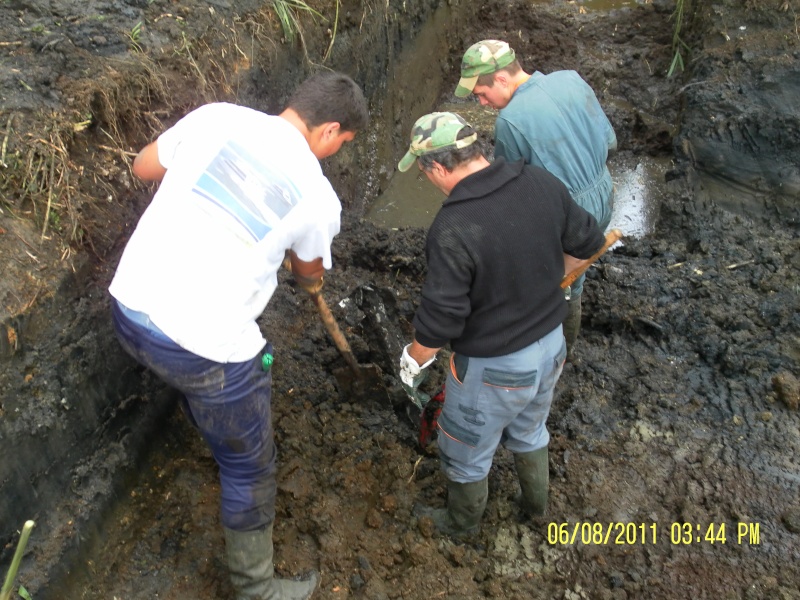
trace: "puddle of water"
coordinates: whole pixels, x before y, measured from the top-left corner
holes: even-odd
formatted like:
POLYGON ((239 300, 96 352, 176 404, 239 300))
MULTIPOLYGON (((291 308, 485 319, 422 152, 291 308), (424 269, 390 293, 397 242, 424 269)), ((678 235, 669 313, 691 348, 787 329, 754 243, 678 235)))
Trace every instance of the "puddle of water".
MULTIPOLYGON (((669 158, 635 157, 623 158, 612 156, 609 166, 616 188, 614 210, 609 228, 618 228, 628 237, 640 237, 652 231, 657 220, 659 207, 664 193, 664 174, 671 164, 669 158)), ((389 228, 395 228, 411 226, 428 228, 445 198, 442 192, 433 186, 421 172, 413 168, 405 173, 395 172, 389 181, 387 189, 375 200, 365 218, 378 225, 389 228)), ((435 110, 456 112, 474 127, 492 137, 496 112, 472 101, 461 103, 450 103, 440 106, 435 110)))
POLYGON ((615 188, 615 199, 609 229, 618 228, 628 237, 639 238, 653 231, 658 217, 658 209, 663 199, 665 188, 664 175, 671 165, 671 159, 646 157, 630 159, 623 162, 612 160, 609 165, 615 188))
MULTIPOLYGON (((663 196, 664 174, 670 165, 670 159, 654 159, 649 157, 631 164, 610 164, 611 175, 616 187, 614 208, 609 228, 618 228, 628 237, 639 238, 653 231, 658 215, 658 207, 663 196)), ((412 169, 406 173, 395 173, 389 183, 389 187, 375 202, 366 217, 370 221, 384 227, 395 228, 410 226, 429 227, 445 197, 419 172, 412 169)))
MULTIPOLYGON (((566 4, 577 6, 588 10, 603 11, 608 11, 625 8, 631 8, 635 6, 652 2, 652 0, 569 0, 566 4)), ((552 0, 533 0, 539 4, 552 4, 552 0)))
POLYGON ((367 220, 382 226, 390 228, 395 228, 411 226, 427 228, 432 222, 442 203, 445 199, 445 195, 431 184, 422 172, 413 167, 407 173, 396 172, 390 180, 388 188, 375 202, 366 216, 367 220))
MULTIPOLYGON (((388 186, 372 204, 365 217, 369 221, 384 227, 395 228, 410 226, 427 228, 432 222, 442 203, 445 199, 445 195, 428 181, 427 177, 414 166, 407 173, 401 173, 395 170, 388 182, 388 186)), ((483 107, 478 103, 471 100, 459 103, 446 103, 433 110, 458 113, 477 130, 493 132, 496 111, 483 107)), ((422 111, 412 117, 416 120, 428 111, 422 111)))
POLYGON ((646 0, 639 1, 635 0, 586 0, 581 2, 577 2, 578 6, 584 7, 589 10, 603 11, 607 11, 624 8, 631 8, 641 4, 647 3, 646 0))

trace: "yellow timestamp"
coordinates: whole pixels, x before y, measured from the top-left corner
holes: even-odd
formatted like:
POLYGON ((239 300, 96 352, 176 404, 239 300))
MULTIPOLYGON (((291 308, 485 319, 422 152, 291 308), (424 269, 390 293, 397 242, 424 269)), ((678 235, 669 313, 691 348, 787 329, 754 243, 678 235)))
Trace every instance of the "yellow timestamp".
MULTIPOLYGON (((593 522, 559 523, 550 522, 547 528, 547 540, 550 545, 654 545, 660 542, 660 530, 658 523, 611 522, 607 523, 593 522)), ((698 523, 672 522, 668 528, 669 537, 663 540, 673 545, 682 545, 686 546, 696 544, 723 545, 730 543, 756 545, 760 544, 760 523, 739 522, 734 525, 723 522, 703 524, 698 523)))
POLYGON ((618 545, 657 544, 657 524, 611 522, 607 523, 594 522, 554 523, 550 522, 547 529, 547 540, 550 545, 573 545, 577 543, 585 545, 618 545))
MULTIPOLYGON (((675 522, 670 525, 670 541, 673 545, 712 544, 725 544, 729 542, 739 544, 760 545, 760 523, 740 522, 735 524, 735 535, 729 535, 728 524, 724 522, 707 524, 693 523, 681 523, 675 522)), ((732 527, 730 533, 733 534, 732 527)))

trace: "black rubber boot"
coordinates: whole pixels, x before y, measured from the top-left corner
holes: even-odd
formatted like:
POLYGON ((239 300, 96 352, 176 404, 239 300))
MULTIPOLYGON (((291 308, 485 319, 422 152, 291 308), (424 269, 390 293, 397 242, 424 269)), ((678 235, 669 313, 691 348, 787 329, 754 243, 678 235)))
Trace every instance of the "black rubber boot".
POLYGON ((317 586, 318 576, 316 572, 304 581, 283 580, 274 578, 272 531, 273 527, 271 523, 266 529, 247 532, 239 532, 224 527, 227 555, 231 580, 236 593, 235 600, 306 600, 310 598, 317 586))
POLYGON ((467 483, 459 483, 448 481, 448 505, 446 509, 434 509, 422 506, 416 511, 419 516, 427 516, 433 521, 438 530, 442 533, 458 539, 478 532, 481 519, 486 507, 488 496, 488 477, 480 481, 467 483))
POLYGON ((569 310, 568 314, 563 323, 563 331, 567 346, 567 357, 571 359, 574 345, 577 339, 580 330, 582 313, 581 306, 581 295, 570 298, 567 302, 569 310))
POLYGON ((531 452, 514 455, 516 469, 522 491, 520 502, 523 509, 530 516, 544 516, 548 500, 549 474, 548 447, 546 447, 531 452))

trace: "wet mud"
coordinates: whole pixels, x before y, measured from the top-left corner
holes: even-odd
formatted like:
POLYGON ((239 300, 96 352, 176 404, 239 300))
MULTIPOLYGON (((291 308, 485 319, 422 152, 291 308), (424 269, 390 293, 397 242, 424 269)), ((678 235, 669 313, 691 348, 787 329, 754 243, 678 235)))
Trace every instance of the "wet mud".
MULTIPOLYGON (((279 466, 275 536, 277 573, 292 578, 315 568, 322 576, 315 598, 430 599, 800 598, 800 463, 800 372, 800 247, 798 243, 796 170, 800 145, 797 93, 799 41, 793 3, 698 3, 686 25, 687 71, 667 78, 672 52, 671 3, 644 3, 596 11, 585 5, 495 0, 478 4, 439 3, 343 4, 329 65, 361 76, 370 99, 374 125, 359 143, 324 164, 344 204, 343 229, 333 245, 334 266, 322 290, 359 363, 377 365, 383 373, 383 394, 348 396, 334 374, 346 365, 306 294, 286 274, 259 323, 275 348, 273 407, 279 466), (559 383, 550 418, 550 505, 545 518, 527 520, 517 506, 513 457, 501 447, 489 477, 489 502, 480 533, 461 544, 438 536, 412 514, 416 502, 443 507, 447 494, 434 446, 423 452, 396 373, 425 274, 424 227, 383 228, 362 218, 373 200, 387 188, 410 126, 417 115, 451 102, 461 51, 478 38, 508 38, 530 70, 576 69, 595 87, 621 142, 612 167, 661 160, 671 165, 658 187, 657 217, 649 233, 627 239, 587 273, 581 337, 559 383), (430 68, 412 50, 416 39, 434 59, 430 68), (424 28, 432 21, 443 31, 437 37, 424 28)), ((308 21, 304 50, 280 43, 280 27, 256 6, 156 2, 147 5, 110 3, 78 9, 17 1, 4 19, 19 45, 0 47, 11 70, 2 79, 3 121, 35 133, 27 106, 61 112, 77 137, 33 135, 67 152, 72 166, 85 169, 71 196, 83 230, 77 241, 61 245, 55 231, 42 234, 42 205, 10 190, 24 180, 4 179, 0 247, 4 255, 0 438, 3 444, 0 572, 8 568, 18 527, 29 517, 38 520, 18 579, 36 598, 205 599, 231 597, 218 514, 219 488, 214 460, 176 407, 174 394, 124 356, 112 334, 105 291, 127 235, 149 199, 149 190, 131 181, 128 155, 187 108, 229 93, 257 108, 275 111, 312 60, 321 61, 331 40, 330 24, 308 21), (77 74, 105 79, 89 104, 81 104, 77 74), (132 41, 158 61, 128 64, 132 41), (75 107, 94 106, 92 127, 75 130, 87 118, 75 107), (143 16, 149 30, 135 41, 128 35, 143 16), (262 45, 262 52, 245 52, 244 38, 262 45), (168 47, 178 48, 177 60, 166 59, 168 47), (232 52, 202 53, 203 45, 232 52)), ((443 379, 447 352, 441 353, 427 384, 432 391, 443 379)), ((491 118, 479 125, 484 141, 491 141, 491 118)), ((68 222, 67 200, 60 196, 60 215, 68 222)))

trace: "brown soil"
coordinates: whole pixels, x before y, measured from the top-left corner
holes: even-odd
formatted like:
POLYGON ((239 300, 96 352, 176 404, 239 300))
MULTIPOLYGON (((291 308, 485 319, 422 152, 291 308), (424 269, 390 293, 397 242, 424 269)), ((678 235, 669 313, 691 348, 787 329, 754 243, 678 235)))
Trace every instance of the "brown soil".
MULTIPOLYGON (((211 100, 232 100, 273 113, 305 74, 320 64, 351 73, 371 97, 372 131, 324 165, 343 201, 345 216, 324 293, 360 361, 379 364, 388 394, 372 398, 341 397, 333 371, 345 365, 308 300, 286 275, 259 324, 276 347, 273 407, 280 465, 275 568, 284 577, 317 569, 323 578, 315 599, 452 598, 800 598, 800 488, 798 392, 800 259, 797 224, 800 183, 800 39, 795 2, 699 3, 688 12, 684 39, 692 49, 685 73, 666 78, 672 56, 672 4, 646 2, 606 11, 519 1, 450 2, 324 3, 319 9, 329 22, 302 15, 303 43, 285 41, 270 5, 196 0, 74 3, 12 0, 1 13, 3 70, 0 74, 2 145, 0 371, 0 572, 6 573, 23 520, 37 520, 17 581, 36 598, 205 599, 231 597, 219 524, 217 468, 202 442, 176 409, 174 394, 121 353, 109 324, 106 289, 124 243, 151 195, 130 173, 131 155, 190 108, 211 100), (389 179, 414 117, 451 98, 461 52, 473 41, 489 37, 508 38, 531 70, 577 69, 596 89, 619 135, 621 162, 644 156, 673 157, 655 232, 606 255, 587 277, 582 332, 574 361, 565 367, 550 420, 551 503, 546 519, 526 521, 514 503, 517 487, 511 455, 500 449, 490 475, 490 500, 480 534, 462 545, 434 535, 412 515, 415 502, 444 506, 445 486, 434 449, 421 453, 395 372, 425 273, 423 229, 380 230, 360 219, 389 179), (424 40, 423 23, 443 16, 453 23, 429 40, 436 57, 423 66, 406 61, 408 50, 424 40)), ((442 380, 442 357, 433 368, 431 390, 442 380)))

